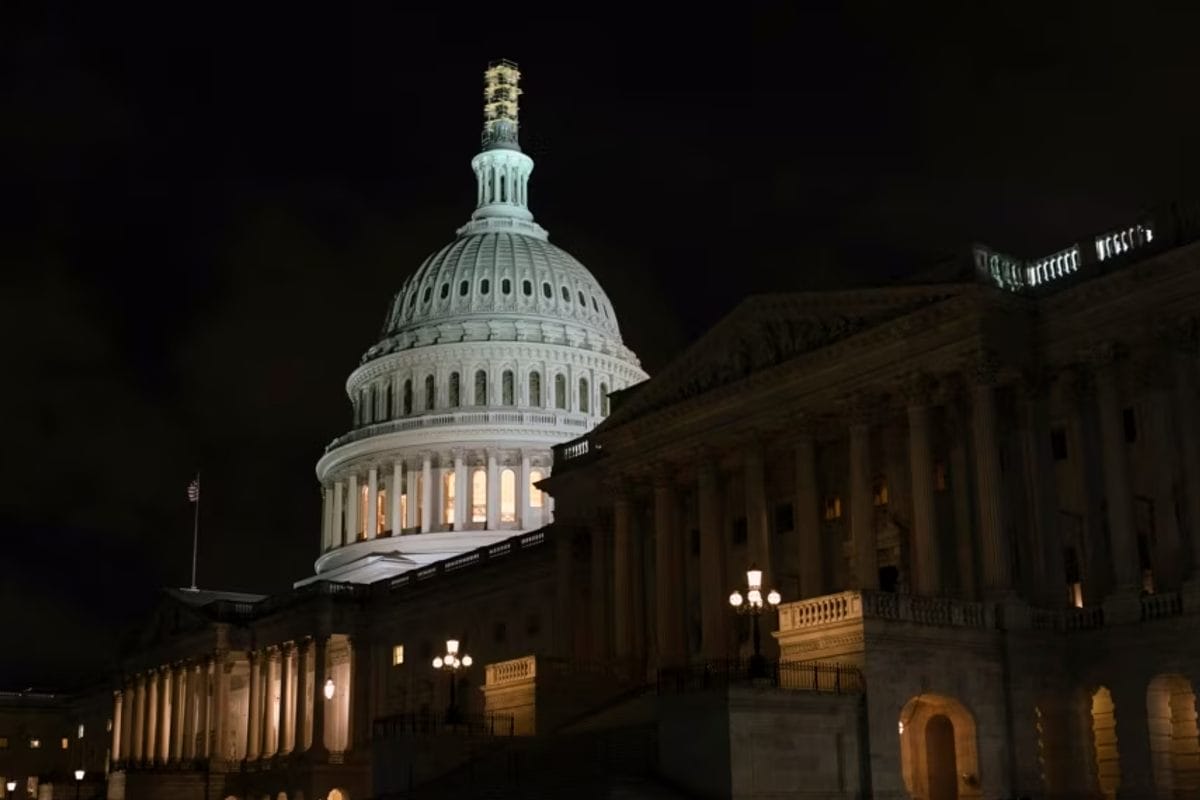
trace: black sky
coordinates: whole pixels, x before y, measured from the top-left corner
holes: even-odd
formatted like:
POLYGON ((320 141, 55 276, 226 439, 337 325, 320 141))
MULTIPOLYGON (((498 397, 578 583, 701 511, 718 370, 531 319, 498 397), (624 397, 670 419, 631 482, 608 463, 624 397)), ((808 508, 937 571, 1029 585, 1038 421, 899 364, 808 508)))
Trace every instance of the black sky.
POLYGON ((475 191, 468 164, 478 145, 482 67, 491 57, 512 57, 523 69, 522 141, 536 161, 530 205, 554 240, 587 264, 613 299, 627 340, 651 372, 750 292, 882 282, 940 260, 976 239, 1024 256, 1053 250, 1164 200, 1193 193, 1198 174, 1200 56, 1193 44, 1197 18, 1090 1, 1027 14, 1015 7, 922 11, 912 4, 868 3, 837 6, 728 4, 717 14, 692 3, 672 11, 598 4, 541 16, 513 4, 412 14, 397 4, 157 4, 49 3, 0 9, 0 315, 0 686, 63 684, 102 664, 123 631, 153 603, 156 587, 188 583, 191 517, 183 489, 198 465, 204 476, 200 582, 204 587, 275 591, 310 573, 319 540, 318 490, 312 469, 325 443, 349 425, 343 381, 379 332, 392 291, 469 215, 475 191))

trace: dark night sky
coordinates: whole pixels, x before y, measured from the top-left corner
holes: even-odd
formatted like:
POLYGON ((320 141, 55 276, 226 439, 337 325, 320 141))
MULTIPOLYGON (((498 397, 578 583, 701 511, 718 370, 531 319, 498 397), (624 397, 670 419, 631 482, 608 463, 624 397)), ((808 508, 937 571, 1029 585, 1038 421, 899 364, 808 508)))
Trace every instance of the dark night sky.
POLYGON ((732 3, 717 17, 693 5, 658 19, 653 4, 550 15, 475 13, 456 5, 443 17, 347 4, 279 6, 157 3, 118 9, 107 3, 49 3, 0 9, 0 422, 0 686, 59 685, 102 665, 122 632, 151 606, 157 586, 188 583, 192 516, 183 490, 197 465, 205 471, 199 582, 203 587, 274 591, 309 573, 319 542, 318 490, 312 468, 325 443, 349 425, 343 382, 380 329, 391 294, 430 251, 449 241, 474 204, 469 160, 479 146, 481 71, 490 57, 515 58, 524 69, 523 143, 537 161, 530 203, 551 237, 587 264, 613 299, 627 340, 651 372, 750 292, 880 282, 940 260, 975 239, 1026 256, 1049 251, 1195 187, 1200 162, 1191 149, 1199 133, 1197 19, 1157 15, 1144 3, 1116 6, 1090 1, 1029 17, 1010 4, 990 15, 968 7, 924 15, 911 4, 851 4, 842 9, 779 11, 732 3))

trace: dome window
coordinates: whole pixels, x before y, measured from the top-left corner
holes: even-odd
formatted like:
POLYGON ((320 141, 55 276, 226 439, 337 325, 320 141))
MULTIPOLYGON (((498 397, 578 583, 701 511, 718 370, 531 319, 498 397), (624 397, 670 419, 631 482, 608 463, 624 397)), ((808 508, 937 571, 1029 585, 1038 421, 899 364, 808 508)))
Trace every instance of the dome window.
POLYGON ((417 293, 415 291, 410 297, 408 305, 410 311, 415 307, 418 297, 417 293))
POLYGON ((490 281, 487 279, 483 279, 480 284, 480 291, 481 295, 488 295, 490 290, 490 281))
POLYGON ((540 408, 543 404, 542 399, 541 376, 538 371, 532 371, 529 377, 529 405, 540 408))
POLYGON ((542 288, 544 297, 547 299, 552 299, 552 289, 550 283, 544 281, 542 288))
POLYGON ((533 290, 531 281, 527 280, 523 280, 523 292, 525 296, 532 296, 533 290))
POLYGON ((464 297, 468 294, 469 288, 469 281, 464 280, 461 281, 459 291, 460 297, 464 297))
POLYGON ((505 370, 502 374, 502 397, 501 401, 503 405, 510 406, 515 405, 514 376, 512 370, 505 370))
POLYGON ((555 376, 555 382, 554 386, 555 392, 555 408, 562 410, 566 410, 567 406, 567 399, 566 382, 565 377, 560 373, 555 376))
POLYGON ((580 305, 586 310, 586 303, 585 296, 581 290, 578 294, 578 300, 580 305))
POLYGON ((483 370, 479 370, 475 373, 474 400, 476 406, 484 406, 488 404, 487 389, 487 373, 483 370))
POLYGON ((460 379, 458 371, 450 374, 449 383, 449 407, 458 407, 460 404, 460 379))
POLYGON ((449 293, 450 287, 448 283, 444 283, 441 288, 440 293, 440 298, 444 300, 448 297, 449 293))
POLYGON ((511 281, 506 278, 502 280, 501 288, 502 286, 502 292, 505 296, 511 294, 511 281))
POLYGON ((599 308, 594 294, 591 298, 592 305, 595 312, 599 314, 599 308))
POLYGON ((487 470, 479 468, 472 473, 471 502, 471 522, 476 523, 487 523, 487 470))
POLYGON ((427 375, 425 381, 425 410, 430 410, 434 409, 436 402, 436 396, 435 379, 433 375, 427 375))
POLYGON ((561 289, 562 295, 564 302, 570 302, 570 294, 569 290, 565 285, 561 289))
POLYGON ((590 407, 589 398, 589 385, 586 378, 580 378, 579 383, 578 410, 583 413, 588 413, 590 407))
POLYGON ((432 287, 426 287, 423 297, 422 302, 425 303, 429 303, 431 298, 432 287))

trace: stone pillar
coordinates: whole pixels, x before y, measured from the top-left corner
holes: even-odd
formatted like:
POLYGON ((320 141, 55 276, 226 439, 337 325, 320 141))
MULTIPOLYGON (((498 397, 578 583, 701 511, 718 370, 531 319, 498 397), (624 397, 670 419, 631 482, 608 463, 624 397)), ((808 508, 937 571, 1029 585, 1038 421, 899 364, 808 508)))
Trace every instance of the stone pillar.
POLYGON ((311 644, 310 640, 305 639, 300 642, 296 649, 296 689, 295 712, 293 730, 293 745, 292 749, 295 753, 306 751, 308 747, 307 727, 309 718, 308 703, 309 686, 307 665, 309 652, 311 644))
POLYGON ((328 753, 325 734, 328 701, 324 695, 324 685, 327 679, 326 669, 327 653, 327 637, 319 634, 311 644, 314 655, 314 668, 311 743, 308 750, 314 761, 322 761, 328 753))
POLYGON ((389 520, 389 526, 393 535, 399 535, 405 526, 402 517, 402 508, 401 499, 403 491, 403 459, 396 459, 393 464, 393 471, 389 499, 390 509, 389 520))
POLYGON ((655 517, 656 557, 655 569, 657 654, 659 667, 676 666, 682 663, 686 657, 683 634, 682 603, 683 587, 678 579, 680 554, 677 544, 677 497, 674 487, 666 483, 660 483, 655 486, 655 517))
POLYGON ((154 763, 157 751, 156 747, 157 743, 159 695, 158 687, 159 677, 157 670, 151 670, 147 678, 146 699, 144 713, 146 721, 144 728, 145 734, 142 752, 142 762, 149 765, 154 763))
POLYGON ((518 503, 520 528, 527 530, 539 527, 541 523, 540 518, 535 519, 530 506, 530 460, 527 452, 522 451, 519 482, 518 487, 518 503))
POLYGON ((363 523, 359 520, 359 515, 361 503, 357 474, 352 474, 347 478, 346 519, 346 525, 345 540, 347 544, 351 544, 358 540, 360 531, 363 523))
POLYGON ((262 721, 261 716, 261 686, 262 654, 256 650, 250 652, 248 687, 247 736, 246 760, 255 760, 259 757, 260 749, 262 721))
POLYGON ((263 714, 264 718, 261 757, 266 758, 276 755, 277 750, 280 717, 280 700, 276 688, 276 680, 279 675, 280 667, 280 652, 278 647, 273 646, 268 649, 264 672, 263 703, 263 714))
POLYGON ((322 486, 322 527, 321 554, 327 551, 331 548, 332 528, 332 500, 328 487, 322 486))
POLYGON ((879 586, 877 545, 875 536, 870 447, 870 427, 861 414, 851 424, 849 430, 849 469, 850 519, 855 561, 855 587, 864 590, 877 590, 879 586))
POLYGON ((487 452, 487 491, 486 495, 487 509, 486 513, 488 530, 499 530, 499 518, 500 514, 499 503, 499 473, 496 454, 492 449, 487 452))
MULTIPOLYGON (((1176 487, 1180 485, 1177 455, 1182 448, 1175 443, 1177 431, 1173 429, 1170 396, 1170 366, 1157 359, 1139 363, 1139 385, 1144 389, 1147 450, 1153 456, 1150 468, 1153 480, 1153 505, 1154 545, 1151 555, 1155 591, 1178 589, 1182 581, 1186 561, 1176 511, 1176 487)), ((1185 510, 1181 497, 1180 509, 1185 510)))
POLYGON ((744 473, 748 555, 751 563, 763 571, 763 586, 767 589, 775 585, 775 577, 772 567, 768 504, 766 493, 764 456, 760 445, 756 443, 750 446, 744 457, 744 473))
POLYGON ((173 670, 174 690, 172 708, 172 720, 170 746, 170 760, 177 763, 184 758, 184 747, 191 703, 188 696, 190 669, 189 665, 183 664, 173 670))
POLYGON ((970 488, 972 481, 970 472, 969 443, 970 429, 964 410, 957 400, 947 407, 949 445, 948 455, 953 508, 953 533, 955 564, 955 571, 959 593, 964 599, 975 599, 978 595, 978 588, 973 513, 970 488))
POLYGON ((471 500, 469 480, 462 450, 455 450, 453 454, 455 485, 454 528, 461 531, 466 528, 471 500))
POLYGON ((929 597, 942 595, 936 511, 933 482, 933 465, 930 430, 931 410, 923 397, 915 397, 907 408, 909 428, 909 455, 912 486, 913 518, 912 545, 913 589, 915 594, 929 597))
POLYGON ((368 469, 368 499, 364 527, 365 535, 368 540, 373 539, 378 535, 378 468, 373 466, 368 469))
POLYGON ((706 457, 699 466, 697 484, 698 525, 700 541, 700 567, 699 571, 701 618, 701 649, 705 659, 716 660, 727 657, 729 644, 725 629, 725 622, 729 612, 726 607, 724 590, 726 581, 721 520, 722 502, 720 483, 716 466, 710 457, 706 457))
POLYGON ((432 531, 433 510, 433 481, 431 457, 431 453, 424 453, 422 457, 420 529, 423 534, 432 531))
POLYGON ((1182 479, 1180 483, 1182 491, 1180 501, 1191 551, 1191 561, 1190 582, 1200 582, 1200 427, 1197 422, 1196 366, 1194 350, 1186 347, 1172 354, 1172 364, 1175 381, 1175 394, 1174 398, 1176 428, 1174 438, 1181 457, 1182 479))
POLYGON ((1133 511, 1133 499, 1123 426, 1122 407, 1117 384, 1117 365, 1110 359, 1096 370, 1095 377, 1102 445, 1102 468, 1104 479, 1113 571, 1116 592, 1138 592, 1140 588, 1140 567, 1133 511))
POLYGON ((590 527, 590 578, 591 650, 593 658, 599 661, 605 660, 611 656, 609 638, 611 630, 608 621, 608 610, 612 607, 607 590, 612 573, 609 559, 612 549, 606 526, 595 524, 590 527))
POLYGON ((161 670, 159 697, 160 703, 157 754, 157 760, 162 764, 168 763, 170 756, 173 679, 172 668, 168 666, 161 670))
MULTIPOLYGON (((613 541, 613 599, 614 615, 613 626, 615 655, 619 659, 627 659, 633 655, 634 649, 632 630, 633 599, 632 542, 632 515, 631 502, 626 490, 622 487, 615 492, 613 511, 614 518, 613 541)), ((523 461, 523 472, 527 473, 528 462, 526 457, 523 461)))
POLYGON ((294 680, 292 668, 293 647, 291 643, 281 644, 281 651, 279 732, 276 753, 280 755, 286 755, 293 750, 292 730, 293 710, 292 696, 294 680))
POLYGON ((332 530, 331 547, 339 547, 352 540, 347 538, 345 530, 344 497, 342 481, 335 481, 334 486, 334 492, 332 530))
POLYGON ((112 724, 111 759, 114 762, 124 759, 125 755, 122 749, 122 737, 123 707, 124 693, 118 689, 114 694, 113 720, 112 724))
POLYGON ((419 532, 420 520, 418 513, 418 504, 419 500, 417 491, 418 475, 417 465, 415 461, 405 460, 405 491, 406 495, 405 528, 419 532))
POLYGON ((214 695, 212 706, 212 718, 213 740, 210 757, 220 767, 224 767, 226 759, 234 757, 228 742, 229 726, 229 676, 232 666, 226 652, 218 651, 213 665, 214 695))
POLYGON ((213 661, 211 657, 206 656, 197 668, 198 685, 196 738, 194 746, 195 757, 203 759, 210 758, 211 754, 213 689, 212 682, 213 661))
POLYGON ((133 746, 134 736, 133 732, 137 711, 137 685, 135 679, 127 678, 124 685, 124 711, 122 718, 120 752, 122 762, 131 763, 134 758, 133 746))
POLYGON ((799 549, 798 567, 800 599, 818 596, 824 592, 823 559, 821 535, 821 512, 816 469, 816 449, 812 432, 805 430, 800 433, 795 450, 795 493, 793 507, 793 518, 799 549))
POLYGON ((136 685, 135 692, 134 715, 132 721, 130 756, 136 762, 140 763, 143 757, 144 746, 146 688, 146 680, 144 675, 139 675, 135 677, 136 685))
POLYGON ((979 523, 979 539, 982 564, 983 591, 989 596, 996 597, 1011 591, 1011 554, 1004 525, 1003 510, 1003 493, 995 403, 995 377, 996 367, 985 355, 976 366, 976 383, 972 388, 972 420, 979 523))

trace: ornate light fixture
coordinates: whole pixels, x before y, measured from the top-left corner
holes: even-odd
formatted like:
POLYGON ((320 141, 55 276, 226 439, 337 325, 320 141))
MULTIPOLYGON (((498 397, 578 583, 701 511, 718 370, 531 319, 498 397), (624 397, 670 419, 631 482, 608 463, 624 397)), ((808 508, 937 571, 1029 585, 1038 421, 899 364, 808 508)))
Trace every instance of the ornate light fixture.
POLYGON ((460 715, 456 705, 456 675, 459 669, 471 667, 473 661, 472 657, 465 653, 460 654, 460 641, 455 639, 448 639, 446 643, 446 653, 433 659, 433 667, 448 674, 450 687, 449 696, 449 704, 446 714, 446 722, 454 723, 459 721, 460 715))
POLYGON ((336 690, 336 686, 332 678, 328 678, 324 683, 323 690, 324 695, 327 700, 332 700, 336 690))
POLYGON ((759 618, 765 607, 776 608, 781 601, 781 594, 772 588, 765 596, 765 606, 762 588, 762 571, 752 564, 746 573, 747 585, 745 595, 735 589, 729 596, 730 605, 740 614, 750 615, 752 620, 753 653, 749 665, 749 677, 754 678, 767 677, 766 663, 761 653, 761 644, 759 618))

